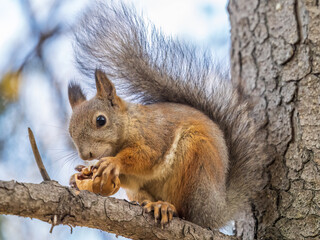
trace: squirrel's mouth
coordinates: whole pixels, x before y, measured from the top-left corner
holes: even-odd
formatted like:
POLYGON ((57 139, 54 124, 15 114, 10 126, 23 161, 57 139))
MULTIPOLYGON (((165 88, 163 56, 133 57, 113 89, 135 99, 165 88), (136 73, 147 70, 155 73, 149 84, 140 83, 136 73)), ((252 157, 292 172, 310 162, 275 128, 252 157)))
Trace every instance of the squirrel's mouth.
POLYGON ((104 152, 95 159, 100 160, 101 158, 108 157, 112 156, 111 151, 112 153, 112 150, 110 146, 108 146, 104 152))

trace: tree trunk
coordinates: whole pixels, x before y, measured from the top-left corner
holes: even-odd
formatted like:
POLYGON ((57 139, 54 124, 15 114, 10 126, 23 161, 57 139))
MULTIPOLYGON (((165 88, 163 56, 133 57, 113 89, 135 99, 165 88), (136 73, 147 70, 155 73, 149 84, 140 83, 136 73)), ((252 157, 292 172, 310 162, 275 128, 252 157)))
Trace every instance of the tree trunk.
POLYGON ((245 221, 238 222, 238 235, 246 239, 320 239, 320 95, 320 13, 319 0, 230 0, 228 8, 230 14, 232 46, 231 59, 231 72, 233 81, 240 81, 248 94, 262 97, 259 103, 257 116, 259 122, 265 124, 266 133, 263 137, 270 149, 270 162, 265 171, 269 184, 252 206, 251 211, 244 216, 245 221))

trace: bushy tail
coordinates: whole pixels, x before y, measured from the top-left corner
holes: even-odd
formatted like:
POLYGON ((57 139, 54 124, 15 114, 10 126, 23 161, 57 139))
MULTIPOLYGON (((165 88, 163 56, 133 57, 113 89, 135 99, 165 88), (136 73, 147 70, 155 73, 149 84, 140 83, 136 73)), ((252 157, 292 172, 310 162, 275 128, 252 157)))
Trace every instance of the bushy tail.
POLYGON ((138 15, 132 7, 128 7, 122 4, 112 4, 98 3, 87 12, 75 34, 77 45, 75 51, 79 69, 92 78, 95 68, 101 68, 108 74, 115 84, 118 90, 136 98, 143 104, 147 104, 155 102, 173 102, 187 104, 202 111, 218 124, 224 133, 228 147, 230 160, 227 188, 228 206, 226 213, 230 213, 230 218, 261 186, 260 181, 261 157, 263 150, 256 140, 257 129, 248 115, 249 104, 237 87, 233 86, 227 74, 219 73, 219 67, 214 65, 210 55, 187 44, 165 36, 151 24, 138 15))

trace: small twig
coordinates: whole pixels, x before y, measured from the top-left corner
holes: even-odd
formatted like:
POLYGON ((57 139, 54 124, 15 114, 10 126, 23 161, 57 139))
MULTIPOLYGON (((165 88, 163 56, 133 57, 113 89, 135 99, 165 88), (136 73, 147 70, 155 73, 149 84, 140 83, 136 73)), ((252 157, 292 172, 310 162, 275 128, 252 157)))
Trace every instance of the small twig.
POLYGON ((70 234, 74 233, 73 232, 73 226, 71 224, 67 224, 70 228, 70 234))
POLYGON ((36 143, 32 130, 29 128, 28 127, 29 138, 33 153, 38 167, 44 181, 49 181, 51 180, 46 170, 42 160, 37 146, 36 143))
POLYGON ((52 224, 51 228, 49 232, 52 234, 53 230, 53 229, 57 224, 58 226, 57 221, 57 215, 54 215, 51 221, 52 223, 52 224))

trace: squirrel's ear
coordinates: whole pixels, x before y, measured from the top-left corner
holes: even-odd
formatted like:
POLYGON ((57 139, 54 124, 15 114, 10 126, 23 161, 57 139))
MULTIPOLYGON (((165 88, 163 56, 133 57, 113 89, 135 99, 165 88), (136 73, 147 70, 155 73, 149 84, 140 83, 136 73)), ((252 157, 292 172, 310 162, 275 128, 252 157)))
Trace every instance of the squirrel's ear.
POLYGON ((106 98, 111 101, 112 105, 114 105, 118 98, 116 94, 116 92, 115 88, 113 84, 108 78, 104 72, 98 69, 96 69, 95 74, 96 86, 97 92, 97 96, 98 96, 105 99, 106 98))
POLYGON ((82 91, 81 87, 77 84, 73 82, 70 82, 68 88, 68 92, 69 102, 73 110, 74 108, 74 107, 87 100, 86 99, 86 98, 82 91))

